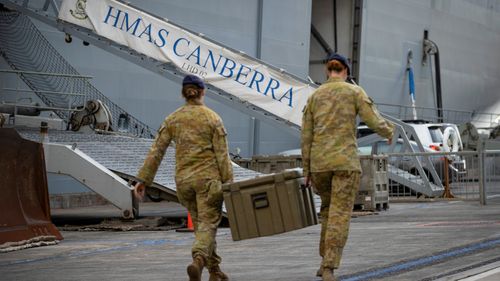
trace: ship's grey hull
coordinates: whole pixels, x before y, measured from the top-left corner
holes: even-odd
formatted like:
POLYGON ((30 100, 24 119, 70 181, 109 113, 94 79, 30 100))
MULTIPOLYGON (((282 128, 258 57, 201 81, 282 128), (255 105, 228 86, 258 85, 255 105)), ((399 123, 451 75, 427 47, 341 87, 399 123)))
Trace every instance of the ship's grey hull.
MULTIPOLYGON (((473 1, 461 0, 396 0, 358 1, 362 7, 359 20, 360 43, 357 52, 353 52, 355 35, 354 0, 337 0, 338 51, 355 59, 359 82, 378 103, 410 105, 406 67, 406 54, 409 49, 413 50, 417 106, 436 107, 436 102, 433 64, 428 58, 427 65, 421 65, 423 30, 429 30, 429 38, 438 45, 441 57, 441 67, 443 107, 471 111, 498 103, 500 82, 500 0, 473 1)), ((299 0, 271 3, 264 1, 225 0, 214 2, 191 0, 187 1, 132 1, 136 6, 204 34, 208 37, 247 53, 304 78, 308 76, 319 82, 324 81, 324 72, 321 64, 310 62, 324 58, 326 54, 311 35, 309 26, 313 23, 329 44, 334 47, 332 1, 326 0, 305 1, 299 0)), ((63 33, 39 23, 39 27, 50 42, 80 73, 94 76, 92 83, 110 99, 153 128, 158 127, 164 117, 183 103, 179 85, 97 48, 83 46, 81 41, 75 38, 72 44, 65 44, 63 33)), ((256 122, 247 115, 215 101, 208 99, 206 103, 221 115, 229 132, 230 150, 240 149, 243 156, 258 154, 271 154, 298 147, 300 142, 297 136, 262 122, 256 122)), ((1 76, 2 82, 12 85, 12 79, 1 76)), ((6 99, 6 94, 0 93, 0 100, 6 99)), ((3 60, 0 67, 8 68, 3 60)))

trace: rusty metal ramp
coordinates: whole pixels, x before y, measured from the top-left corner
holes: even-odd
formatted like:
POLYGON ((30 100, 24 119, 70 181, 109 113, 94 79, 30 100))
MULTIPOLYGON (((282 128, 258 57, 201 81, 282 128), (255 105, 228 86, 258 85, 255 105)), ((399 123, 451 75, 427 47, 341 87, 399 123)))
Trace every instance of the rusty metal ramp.
POLYGON ((57 228, 51 223, 46 172, 42 144, 23 139, 14 129, 0 129, 0 188, 1 192, 0 201, 0 253, 29 247, 53 244, 63 239, 57 228))

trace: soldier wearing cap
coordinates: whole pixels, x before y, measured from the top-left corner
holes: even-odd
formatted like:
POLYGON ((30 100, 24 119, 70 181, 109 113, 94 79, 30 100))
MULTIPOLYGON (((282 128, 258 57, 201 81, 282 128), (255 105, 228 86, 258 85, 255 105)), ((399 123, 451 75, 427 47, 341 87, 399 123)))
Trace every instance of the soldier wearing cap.
POLYGON ((309 98, 305 107, 302 122, 302 153, 304 174, 306 178, 306 184, 312 183, 314 190, 321 196, 321 212, 322 223, 319 250, 322 262, 317 274, 327 281, 335 280, 334 271, 339 267, 343 249, 347 240, 351 215, 355 197, 359 187, 361 167, 357 153, 356 130, 356 119, 358 115, 373 130, 390 141, 392 139, 394 126, 379 115, 372 100, 361 87, 344 82, 350 73, 349 61, 339 54, 333 54, 328 57, 326 65, 328 80, 315 91, 309 98))
POLYGON ((216 243, 215 238, 217 229, 222 217, 222 208, 223 198, 221 184, 233 181, 233 175, 226 137, 227 134, 220 117, 213 111, 204 105, 205 84, 198 76, 188 75, 183 80, 182 94, 187 103, 166 118, 160 128, 152 146, 137 176, 139 180, 135 187, 136 196, 142 199, 145 193, 145 187, 151 185, 164 154, 171 141, 175 142, 176 171, 175 175, 177 195, 181 204, 187 208, 192 217, 195 230, 195 239, 192 249, 193 262, 187 268, 187 272, 191 281, 201 280, 201 274, 204 267, 208 268, 210 274, 209 281, 229 280, 227 275, 222 272, 219 266, 221 259, 216 252, 216 243))

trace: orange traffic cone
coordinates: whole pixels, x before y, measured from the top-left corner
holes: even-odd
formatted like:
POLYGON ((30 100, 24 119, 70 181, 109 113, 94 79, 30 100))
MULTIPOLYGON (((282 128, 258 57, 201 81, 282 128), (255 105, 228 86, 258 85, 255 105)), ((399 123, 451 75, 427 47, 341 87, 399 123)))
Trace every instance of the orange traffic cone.
POLYGON ((186 228, 182 228, 175 230, 178 232, 194 232, 194 225, 192 219, 192 218, 189 212, 188 211, 187 222, 187 226, 186 228))
POLYGON ((188 211, 187 224, 187 228, 192 231, 194 231, 194 226, 192 220, 192 218, 189 212, 188 211))

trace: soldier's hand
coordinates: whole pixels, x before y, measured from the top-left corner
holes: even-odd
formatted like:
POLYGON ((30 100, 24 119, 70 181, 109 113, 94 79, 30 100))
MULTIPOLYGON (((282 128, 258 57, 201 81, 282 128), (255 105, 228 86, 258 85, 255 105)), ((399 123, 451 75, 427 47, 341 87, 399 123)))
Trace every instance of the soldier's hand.
POLYGON ((305 176, 305 183, 304 183, 306 187, 309 187, 311 183, 311 179, 310 176, 305 176))
POLYGON ((392 143, 392 138, 391 138, 387 139, 388 146, 389 145, 393 144, 392 143))
POLYGON ((138 200, 142 202, 144 199, 146 187, 143 183, 138 182, 134 187, 134 195, 138 200))
POLYGON ((319 193, 315 187, 315 186, 311 184, 311 177, 310 175, 305 177, 305 187, 311 187, 313 191, 315 194, 319 194, 319 193))

